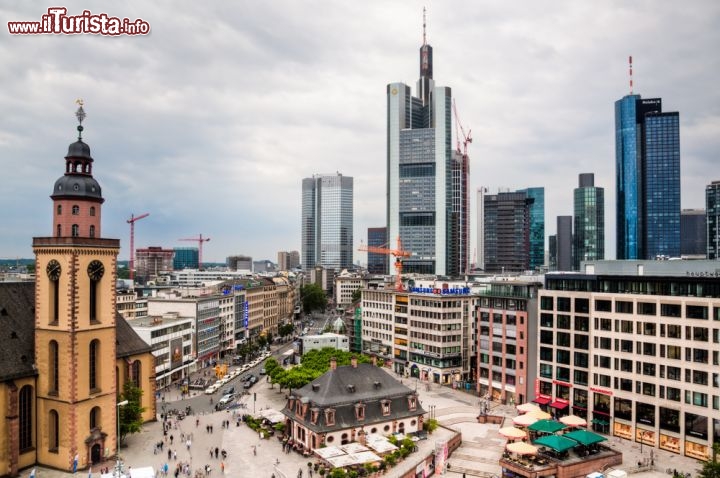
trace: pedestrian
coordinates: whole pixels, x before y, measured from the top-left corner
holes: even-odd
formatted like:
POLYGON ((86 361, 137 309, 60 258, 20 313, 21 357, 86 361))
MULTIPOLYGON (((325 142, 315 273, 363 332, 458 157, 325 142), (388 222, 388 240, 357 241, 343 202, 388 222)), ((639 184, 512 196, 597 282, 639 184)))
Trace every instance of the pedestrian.
POLYGON ((214 451, 215 457, 217 460, 219 453, 219 448, 217 447, 215 447, 214 451))
POLYGON ((196 420, 196 428, 199 427, 200 420, 198 417, 196 420))
POLYGON ((255 457, 257 454, 256 446, 254 444, 253 447, 253 453, 255 457))
POLYGON ((169 461, 172 457, 172 453, 171 449, 168 449, 168 459, 169 461))
POLYGON ((173 443, 174 437, 172 434, 169 436, 170 442, 171 446, 173 443))
POLYGON ((303 474, 302 468, 300 468, 298 469, 297 478, 302 478, 303 474))
POLYGON ((221 460, 220 469, 221 469, 221 473, 224 473, 225 469, 224 461, 223 463, 221 460))
POLYGON ((177 460, 177 455, 176 451, 173 451, 173 460, 177 460))
POLYGON ((214 449, 210 448, 210 457, 212 460, 213 456, 213 450, 214 449))

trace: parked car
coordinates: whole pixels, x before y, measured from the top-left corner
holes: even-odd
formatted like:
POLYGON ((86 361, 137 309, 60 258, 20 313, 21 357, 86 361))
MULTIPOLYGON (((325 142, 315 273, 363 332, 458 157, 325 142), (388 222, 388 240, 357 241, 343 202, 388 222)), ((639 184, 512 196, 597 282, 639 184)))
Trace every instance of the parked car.
POLYGON ((225 396, 230 395, 235 393, 235 387, 233 386, 232 386, 225 388, 223 391, 223 395, 225 396))
POLYGON ((264 367, 259 371, 259 375, 262 376, 266 375, 266 371, 264 367))

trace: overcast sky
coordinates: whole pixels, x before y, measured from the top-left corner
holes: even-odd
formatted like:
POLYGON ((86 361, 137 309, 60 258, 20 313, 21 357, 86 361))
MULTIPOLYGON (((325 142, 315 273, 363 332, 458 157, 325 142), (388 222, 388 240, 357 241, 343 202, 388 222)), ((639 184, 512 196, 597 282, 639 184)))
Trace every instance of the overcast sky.
POLYGON ((103 188, 103 236, 121 239, 120 260, 128 259, 129 215, 151 214, 136 225, 136 247, 194 245, 177 239, 201 235, 212 238, 204 247, 205 261, 222 261, 231 253, 276 261, 278 250, 300 250, 301 179, 316 173, 339 173, 354 177, 354 247, 367 237, 367 227, 385 226, 386 84, 401 80, 415 88, 422 35, 422 7, 427 5, 427 41, 433 46, 435 84, 451 87, 463 125, 472 130, 471 161, 472 208, 475 215, 475 189, 546 187, 546 235, 555 234, 556 215, 572 215, 572 195, 579 173, 591 172, 606 194, 606 258, 615 258, 614 102, 629 92, 627 58, 633 55, 635 92, 645 97, 662 97, 665 111, 680 111, 682 208, 704 208, 704 186, 720 178, 720 4, 717 0, 577 1, 317 1, 313 0, 60 2, 75 16, 85 10, 149 22, 151 31, 148 36, 52 35, 9 35, 5 21, 39 21, 53 3, 4 0, 0 5, 3 31, 0 35, 0 157, 2 162, 0 257, 32 257, 31 237, 52 235, 51 195, 54 182, 63 173, 67 146, 76 139, 75 99, 84 98, 86 114, 84 137, 95 160, 93 173, 103 188))

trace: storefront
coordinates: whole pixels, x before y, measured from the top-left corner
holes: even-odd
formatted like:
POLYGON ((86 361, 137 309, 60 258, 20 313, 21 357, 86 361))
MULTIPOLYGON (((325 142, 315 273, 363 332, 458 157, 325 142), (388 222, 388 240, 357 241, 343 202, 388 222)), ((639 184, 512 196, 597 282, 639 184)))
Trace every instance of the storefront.
POLYGON ((632 427, 630 424, 622 423, 617 420, 615 420, 613 424, 613 436, 615 436, 626 439, 631 440, 633 436, 632 431, 632 427))
POLYGON ((668 451, 679 454, 681 450, 680 447, 680 438, 660 433, 659 438, 659 448, 668 451))
POLYGON ((687 439, 685 441, 685 450, 684 454, 689 457, 705 461, 709 459, 709 446, 702 444, 693 442, 687 439))

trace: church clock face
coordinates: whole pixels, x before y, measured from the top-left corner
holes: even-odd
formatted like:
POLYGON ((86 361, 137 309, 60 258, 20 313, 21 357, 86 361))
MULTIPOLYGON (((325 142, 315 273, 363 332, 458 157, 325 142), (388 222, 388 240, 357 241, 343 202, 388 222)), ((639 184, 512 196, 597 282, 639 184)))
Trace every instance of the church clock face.
POLYGON ((88 266, 87 272, 91 280, 95 281, 99 281, 103 276, 105 271, 104 266, 101 262, 97 260, 93 260, 88 266))
POLYGON ((46 271, 47 275, 50 280, 55 281, 59 280, 61 273, 61 267, 60 263, 56 260, 52 260, 47 264, 46 271))

